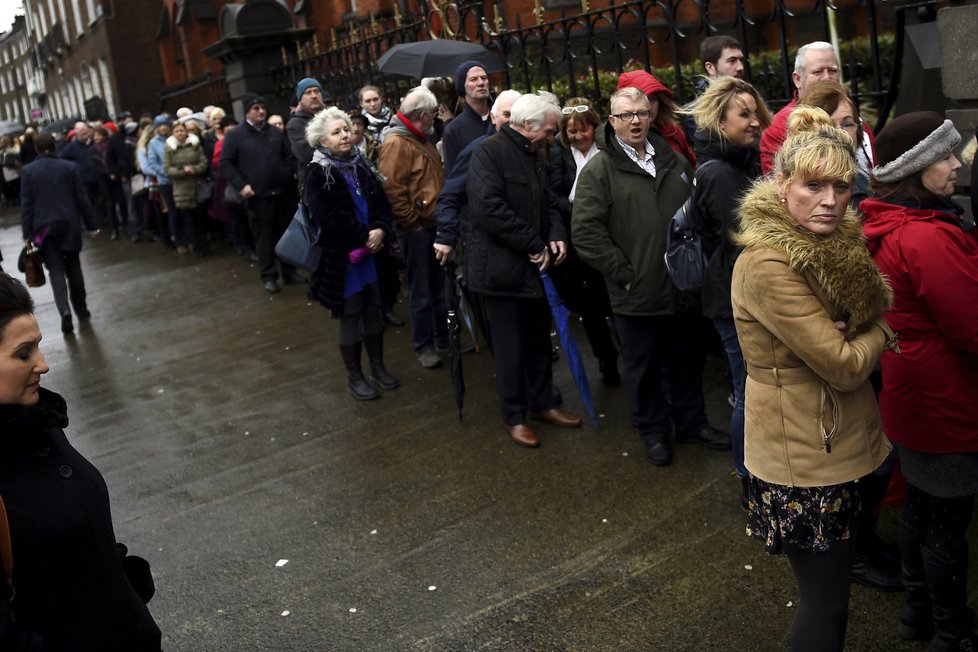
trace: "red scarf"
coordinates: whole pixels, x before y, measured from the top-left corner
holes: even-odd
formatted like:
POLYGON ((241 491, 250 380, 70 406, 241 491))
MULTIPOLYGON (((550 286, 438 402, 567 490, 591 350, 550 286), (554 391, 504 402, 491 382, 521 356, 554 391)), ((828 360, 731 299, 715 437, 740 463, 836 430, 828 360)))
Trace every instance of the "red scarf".
POLYGON ((400 112, 397 112, 396 115, 407 129, 416 136, 423 142, 427 142, 428 136, 417 128, 409 118, 400 112))

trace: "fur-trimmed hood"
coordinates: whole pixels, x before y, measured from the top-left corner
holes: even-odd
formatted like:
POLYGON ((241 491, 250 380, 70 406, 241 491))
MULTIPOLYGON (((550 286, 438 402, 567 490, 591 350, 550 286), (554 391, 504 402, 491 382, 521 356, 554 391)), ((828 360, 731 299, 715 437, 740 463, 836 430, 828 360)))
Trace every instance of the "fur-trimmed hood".
MULTIPOLYGON (((179 145, 179 142, 174 135, 169 135, 166 139, 165 143, 167 148, 175 151, 179 145)), ((200 145, 200 140, 197 135, 192 133, 187 135, 187 139, 184 144, 189 146, 196 147, 200 145)))
POLYGON ((847 321, 850 331, 856 331, 877 319, 892 305, 893 297, 890 287, 869 255, 859 221, 852 209, 848 209, 839 227, 830 235, 817 235, 798 225, 787 212, 777 194, 775 181, 763 178, 754 184, 742 200, 739 212, 741 230, 735 237, 735 242, 744 249, 770 248, 782 251, 787 255, 789 267, 798 273, 811 275, 819 285, 829 300, 848 316, 847 321))

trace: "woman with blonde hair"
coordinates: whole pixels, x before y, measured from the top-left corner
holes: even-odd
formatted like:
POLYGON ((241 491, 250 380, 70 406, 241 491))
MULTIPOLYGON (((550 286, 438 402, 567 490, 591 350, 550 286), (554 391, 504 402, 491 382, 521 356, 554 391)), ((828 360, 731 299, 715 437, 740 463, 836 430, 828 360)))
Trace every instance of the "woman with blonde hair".
POLYGON ((720 337, 732 377, 734 404, 731 420, 731 436, 735 470, 742 487, 742 502, 746 506, 747 471, 743 463, 744 417, 744 362, 734 323, 730 297, 731 277, 740 249, 732 240, 739 227, 737 212, 739 199, 760 173, 759 139, 762 131, 771 124, 771 116, 757 90, 745 80, 727 76, 713 80, 705 91, 688 109, 697 126, 693 139, 698 167, 696 171, 693 200, 696 229, 701 235, 709 262, 702 292, 703 315, 712 321, 720 337))
POLYGON ((881 315, 892 303, 892 292, 870 257, 856 215, 848 205, 857 166, 852 140, 820 109, 800 106, 790 115, 788 138, 775 156, 774 175, 757 180, 740 204, 740 232, 734 241, 743 248, 732 271, 731 304, 747 371, 744 460, 748 473, 748 535, 763 541, 769 554, 785 553, 797 580, 800 599, 791 636, 793 652, 843 650, 848 613, 852 540, 859 505, 857 481, 876 469, 889 453, 869 376, 884 349, 898 350, 896 338, 881 315))

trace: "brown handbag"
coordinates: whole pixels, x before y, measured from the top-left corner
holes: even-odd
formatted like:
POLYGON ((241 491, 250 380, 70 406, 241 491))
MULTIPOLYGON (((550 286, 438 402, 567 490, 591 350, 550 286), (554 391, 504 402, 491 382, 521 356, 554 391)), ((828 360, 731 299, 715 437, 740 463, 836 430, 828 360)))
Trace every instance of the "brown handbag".
POLYGON ((46 281, 41 255, 39 250, 34 243, 28 243, 22 251, 18 261, 18 269, 25 274, 26 280, 27 287, 40 287, 45 285, 46 281))

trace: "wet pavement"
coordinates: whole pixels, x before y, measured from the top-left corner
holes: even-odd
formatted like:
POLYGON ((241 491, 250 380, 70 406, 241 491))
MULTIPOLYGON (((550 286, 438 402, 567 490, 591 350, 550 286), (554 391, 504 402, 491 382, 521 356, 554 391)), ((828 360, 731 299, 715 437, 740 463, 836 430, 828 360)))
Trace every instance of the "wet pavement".
MULTIPOLYGON (((33 289, 51 371, 44 383, 68 399, 71 441, 101 469, 110 489, 117 537, 152 563, 158 591, 151 605, 169 651, 324 650, 543 651, 784 650, 797 596, 788 565, 746 537, 730 455, 681 444, 670 467, 654 468, 628 423, 625 392, 593 383, 602 428, 560 429, 540 424, 541 449, 530 450, 510 444, 499 420, 488 354, 464 355, 467 393, 463 423, 455 412, 448 369, 422 370, 411 352, 408 328, 387 330, 387 367, 403 384, 374 401, 360 403, 348 395, 335 341, 337 324, 297 286, 271 297, 262 290, 256 269, 220 243, 204 261, 170 252, 160 245, 101 239, 86 242, 82 257, 93 318, 70 337, 62 336, 49 287, 33 289)), ((848 643, 849 650, 917 650, 894 632, 900 596, 853 587, 848 643)), ((720 368, 710 360, 706 384, 711 421, 721 427, 730 419, 720 368)), ((0 237, 6 271, 13 271, 20 235, 7 208, 0 237)), ((582 412, 566 366, 561 360, 554 372, 569 411, 582 412)), ((880 532, 893 540, 896 514, 885 511, 880 532)), ((597 364, 584 345, 587 370, 597 380, 597 364)))

